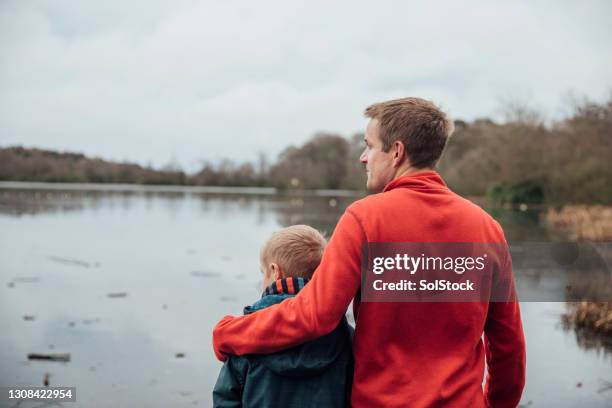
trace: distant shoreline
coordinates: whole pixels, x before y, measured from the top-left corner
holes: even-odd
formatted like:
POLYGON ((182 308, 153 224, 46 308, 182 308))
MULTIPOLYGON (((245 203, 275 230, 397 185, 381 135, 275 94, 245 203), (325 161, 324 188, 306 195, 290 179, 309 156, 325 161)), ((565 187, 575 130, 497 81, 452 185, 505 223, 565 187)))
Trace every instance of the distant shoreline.
POLYGON ((323 197, 363 197, 365 192, 353 190, 316 189, 310 190, 283 190, 272 187, 245 187, 223 186, 199 186, 177 185, 157 185, 106 183, 79 183, 43 182, 0 181, 0 190, 37 190, 60 191, 85 191, 108 192, 140 192, 144 193, 148 192, 159 193, 186 193, 197 194, 201 193, 218 194, 263 195, 293 195, 323 197))

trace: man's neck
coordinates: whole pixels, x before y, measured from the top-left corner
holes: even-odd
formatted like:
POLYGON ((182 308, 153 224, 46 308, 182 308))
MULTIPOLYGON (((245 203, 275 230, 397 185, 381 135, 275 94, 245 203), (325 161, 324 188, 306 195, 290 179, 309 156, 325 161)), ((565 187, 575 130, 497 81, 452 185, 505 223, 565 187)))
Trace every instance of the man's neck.
POLYGON ((426 172, 434 170, 430 168, 415 168, 411 166, 405 166, 403 167, 399 167, 395 173, 395 174, 392 180, 394 180, 404 176, 416 174, 426 172))

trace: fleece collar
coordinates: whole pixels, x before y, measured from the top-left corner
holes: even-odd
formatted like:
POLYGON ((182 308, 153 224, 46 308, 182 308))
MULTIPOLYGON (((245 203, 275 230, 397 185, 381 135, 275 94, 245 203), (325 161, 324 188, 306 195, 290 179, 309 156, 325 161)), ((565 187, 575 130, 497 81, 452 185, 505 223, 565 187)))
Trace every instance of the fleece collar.
POLYGON ((279 279, 274 282, 266 288, 262 295, 262 298, 268 295, 277 294, 287 294, 294 295, 298 293, 304 286, 309 280, 308 278, 296 277, 289 277, 287 278, 279 279))
POLYGON ((398 188, 407 188, 415 190, 448 190, 447 186, 441 177, 436 171, 430 170, 401 176, 389 182, 382 191, 385 192, 398 188))
POLYGON ((308 278, 302 278, 290 277, 288 278, 280 279, 268 286, 262 294, 262 298, 252 305, 244 307, 244 314, 250 314, 254 312, 268 307, 281 302, 287 298, 295 296, 304 286, 309 280, 308 278))

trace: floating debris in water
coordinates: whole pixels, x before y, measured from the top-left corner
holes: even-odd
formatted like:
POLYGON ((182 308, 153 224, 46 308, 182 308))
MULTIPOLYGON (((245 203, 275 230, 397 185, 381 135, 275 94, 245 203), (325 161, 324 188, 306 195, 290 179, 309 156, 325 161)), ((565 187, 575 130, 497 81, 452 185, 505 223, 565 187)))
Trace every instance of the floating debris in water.
POLYGON ((225 256, 221 256, 221 259, 224 261, 229 261, 233 258, 231 256, 223 255, 225 256))
POLYGON ((600 380, 602 384, 598 390, 598 393, 601 393, 607 391, 612 390, 612 382, 601 380, 600 380))
POLYGON ((168 306, 165 304, 163 304, 162 307, 163 310, 167 310, 168 306))
POLYGON ((194 249, 187 249, 186 252, 187 254, 192 255, 197 253, 198 252, 194 249))
POLYGON ((197 277, 217 277, 221 276, 221 274, 216 272, 202 271, 192 271, 191 274, 192 276, 197 277))
POLYGON ((9 288, 13 288, 15 286, 14 282, 8 282, 7 285, 9 288))
POLYGON ((15 277, 13 280, 13 282, 18 283, 37 283, 41 280, 40 279, 39 277, 15 277))
POLYGON ((33 321, 35 320, 35 316, 31 315, 24 315, 23 318, 23 320, 28 321, 33 321))
POLYGON ((239 280, 245 279, 246 278, 246 274, 242 273, 235 276, 235 278, 239 280))
POLYGON ((75 322, 72 321, 67 324, 71 327, 74 327, 75 326, 75 322))
POLYGON ((54 354, 48 353, 31 353, 27 356, 29 360, 43 360, 50 361, 65 362, 69 362, 72 356, 68 353, 58 353, 54 354))
MULTIPOLYGON (((66 258, 54 256, 49 256, 48 259, 52 261, 60 263, 67 264, 89 268, 90 267, 90 263, 81 260, 70 258, 66 258)), ((96 263, 97 266, 100 263, 96 263)))
POLYGON ((185 357, 185 353, 180 352, 175 354, 175 358, 183 358, 185 357))
POLYGON ((113 293, 109 293, 106 295, 110 298, 123 298, 128 296, 129 295, 125 292, 117 292, 113 293))
POLYGON ((583 382, 578 382, 576 385, 577 388, 581 388, 583 384, 581 383, 583 382))
POLYGON ((236 297, 222 296, 220 299, 221 301, 226 302, 234 302, 238 300, 236 297))
POLYGON ((86 325, 92 324, 100 322, 100 319, 98 318, 94 318, 90 319, 83 319, 81 322, 86 325))

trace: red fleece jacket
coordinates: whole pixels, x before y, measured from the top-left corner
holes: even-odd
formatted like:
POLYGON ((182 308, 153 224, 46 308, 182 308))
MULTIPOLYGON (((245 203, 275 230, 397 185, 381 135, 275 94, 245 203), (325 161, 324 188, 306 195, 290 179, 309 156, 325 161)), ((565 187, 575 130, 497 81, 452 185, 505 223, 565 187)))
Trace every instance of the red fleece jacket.
POLYGON ((340 219, 311 281, 296 297, 248 316, 238 317, 227 316, 216 325, 213 335, 213 345, 218 359, 225 359, 224 354, 265 354, 281 350, 321 336, 332 331, 345 313, 352 299, 356 324, 354 343, 355 368, 351 400, 353 407, 485 407, 514 407, 519 403, 525 380, 525 346, 518 302, 472 303, 360 302, 359 293, 361 278, 361 247, 366 242, 506 242, 501 227, 481 208, 451 192, 436 172, 428 171, 401 177, 390 182, 382 193, 369 196, 350 205, 340 219), (484 393, 482 387, 486 356, 488 375, 484 393))

